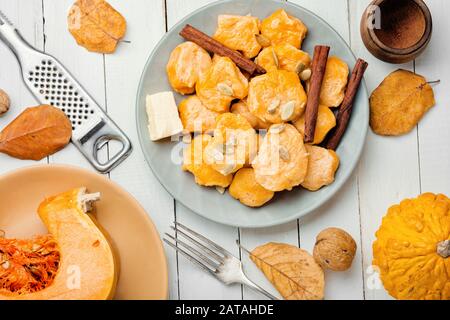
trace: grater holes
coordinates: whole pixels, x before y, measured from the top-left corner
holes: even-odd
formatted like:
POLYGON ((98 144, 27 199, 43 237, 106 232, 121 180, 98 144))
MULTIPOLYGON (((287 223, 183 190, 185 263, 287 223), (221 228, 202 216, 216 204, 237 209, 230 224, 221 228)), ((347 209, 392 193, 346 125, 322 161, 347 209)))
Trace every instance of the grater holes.
POLYGON ((26 77, 35 87, 42 90, 39 91, 46 102, 60 108, 67 116, 71 122, 73 130, 76 130, 77 126, 82 125, 84 121, 89 120, 90 116, 95 114, 95 110, 91 109, 89 102, 81 93, 77 91, 77 87, 71 84, 70 79, 65 77, 65 74, 60 70, 58 66, 48 60, 42 60, 41 65, 35 66, 34 70, 30 71, 26 77))

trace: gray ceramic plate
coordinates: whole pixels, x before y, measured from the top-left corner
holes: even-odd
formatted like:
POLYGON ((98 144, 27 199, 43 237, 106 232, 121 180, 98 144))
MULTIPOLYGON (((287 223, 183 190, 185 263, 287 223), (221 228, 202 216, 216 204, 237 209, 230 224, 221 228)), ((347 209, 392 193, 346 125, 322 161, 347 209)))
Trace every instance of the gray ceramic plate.
MULTIPOLYGON (((178 34, 185 24, 190 24, 211 35, 216 28, 218 14, 232 14, 245 15, 249 13, 260 18, 265 18, 277 9, 282 8, 292 15, 301 19, 309 27, 309 33, 302 49, 312 54, 315 44, 325 44, 331 46, 331 54, 343 58, 352 69, 356 60, 351 50, 338 33, 323 20, 306 9, 290 3, 272 0, 232 0, 213 3, 196 11, 182 20, 167 33, 158 44, 149 58, 142 75, 137 96, 136 109, 137 125, 141 146, 148 162, 154 173, 162 184, 176 200, 198 214, 219 223, 242 227, 265 227, 285 223, 306 215, 326 202, 340 189, 351 174, 357 163, 363 148, 368 127, 369 111, 367 89, 363 86, 358 95, 349 127, 337 152, 342 161, 333 184, 316 192, 310 192, 297 188, 290 192, 283 192, 276 195, 272 201, 261 208, 256 209, 248 208, 227 194, 222 195, 213 188, 207 188, 196 185, 192 174, 182 171, 180 163, 174 163, 172 159, 181 147, 182 143, 168 141, 150 142, 147 129, 147 118, 145 108, 145 99, 147 94, 171 90, 164 70, 171 51, 183 40, 178 34)), ((176 95, 177 103, 184 98, 180 95, 176 95)))

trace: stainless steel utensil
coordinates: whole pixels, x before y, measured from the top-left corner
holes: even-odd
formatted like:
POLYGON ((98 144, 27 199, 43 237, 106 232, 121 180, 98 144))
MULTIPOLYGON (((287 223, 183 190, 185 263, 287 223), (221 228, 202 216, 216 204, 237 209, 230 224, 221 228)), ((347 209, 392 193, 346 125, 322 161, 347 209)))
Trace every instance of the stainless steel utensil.
POLYGON ((167 244, 183 255, 192 262, 211 274, 226 285, 237 283, 241 283, 273 300, 279 300, 274 296, 247 278, 244 272, 241 261, 223 248, 210 240, 178 222, 174 222, 174 226, 170 226, 175 231, 175 236, 165 233, 166 238, 163 239, 167 244), (187 241, 180 240, 179 235, 186 239, 187 241))
POLYGON ((93 166, 99 171, 103 173, 109 172, 125 159, 132 152, 132 146, 130 140, 124 133, 110 118, 62 64, 57 59, 34 48, 26 42, 19 32, 0 10, 0 39, 13 51, 19 62, 24 82, 35 97, 42 104, 49 104, 59 108, 68 116, 72 123, 72 142, 93 166), (111 156, 111 159, 105 162, 101 162, 98 157, 99 150, 112 140, 118 141, 122 146, 119 152, 111 156))

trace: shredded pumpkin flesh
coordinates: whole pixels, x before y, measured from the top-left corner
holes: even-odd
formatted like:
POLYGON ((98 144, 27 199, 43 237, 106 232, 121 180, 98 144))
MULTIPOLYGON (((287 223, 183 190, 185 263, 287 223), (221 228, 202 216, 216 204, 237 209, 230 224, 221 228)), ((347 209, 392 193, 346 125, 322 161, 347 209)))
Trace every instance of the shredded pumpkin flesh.
POLYGON ((42 290, 51 285, 56 275, 59 266, 60 256, 56 242, 51 234, 50 235, 37 236, 30 240, 6 239, 0 237, 0 292, 12 293, 18 295, 32 293, 42 290))

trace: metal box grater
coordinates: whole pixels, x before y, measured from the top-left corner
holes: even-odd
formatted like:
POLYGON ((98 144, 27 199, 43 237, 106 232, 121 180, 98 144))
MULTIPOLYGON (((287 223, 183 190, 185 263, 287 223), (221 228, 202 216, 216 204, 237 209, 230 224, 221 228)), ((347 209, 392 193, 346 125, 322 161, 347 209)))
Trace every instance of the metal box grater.
POLYGON ((132 152, 132 146, 130 140, 124 133, 108 116, 72 75, 57 59, 34 48, 27 43, 4 14, 0 10, 0 39, 13 51, 19 62, 24 82, 35 97, 42 104, 49 104, 59 108, 67 115, 72 124, 72 142, 93 166, 99 171, 103 173, 109 172, 125 159, 132 152), (98 151, 112 140, 118 141, 122 146, 121 150, 115 154, 106 162, 101 162, 98 158, 98 151))

